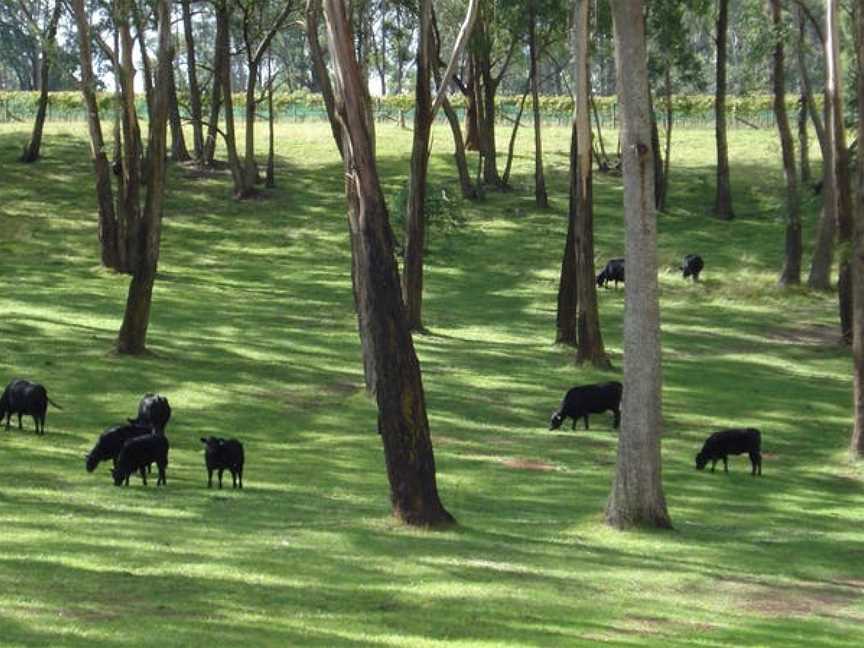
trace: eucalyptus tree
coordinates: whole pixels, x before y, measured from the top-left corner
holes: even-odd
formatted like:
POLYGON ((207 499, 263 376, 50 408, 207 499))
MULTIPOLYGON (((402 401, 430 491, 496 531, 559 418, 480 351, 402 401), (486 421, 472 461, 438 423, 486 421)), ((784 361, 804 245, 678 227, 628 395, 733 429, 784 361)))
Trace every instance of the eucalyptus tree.
POLYGON ((717 154, 716 189, 714 207, 714 215, 721 220, 730 220, 734 218, 734 212, 732 198, 729 162, 726 115, 727 69, 728 4, 730 0, 717 0, 716 45, 715 123, 716 145, 717 154))
MULTIPOLYGON (((241 199, 255 194, 255 186, 258 181, 258 169, 255 157, 254 144, 255 122, 258 98, 256 93, 261 64, 275 35, 285 25, 291 14, 300 4, 291 0, 282 0, 276 3, 265 0, 234 0, 239 11, 242 30, 242 48, 246 61, 245 118, 245 147, 242 171, 232 173, 235 179, 234 194, 241 199), (240 183, 236 184, 239 177, 240 183)), ((230 87, 223 87, 223 93, 230 93, 230 87)), ((235 160, 232 164, 238 164, 240 160, 235 160)))
MULTIPOLYGON (((857 168, 857 199, 855 203, 853 249, 852 257, 854 298, 853 299, 853 368, 853 412, 854 424, 850 447, 852 456, 858 459, 864 458, 864 165, 859 161, 857 168)), ((857 137, 859 142, 864 142, 864 104, 864 10, 859 4, 854 12, 855 54, 857 77, 857 100, 858 118, 857 137)))
POLYGON ((837 0, 826 0, 826 19, 825 42, 826 64, 826 97, 827 105, 826 136, 830 153, 830 163, 825 174, 833 188, 831 197, 836 215, 838 242, 840 252, 838 282, 839 310, 842 337, 849 345, 853 342, 852 319, 852 280, 851 249, 853 237, 852 199, 848 151, 845 131, 842 92, 842 73, 840 57, 840 38, 837 0))
POLYGON ((431 95, 432 49, 433 34, 432 25, 432 0, 420 0, 419 4, 414 123, 411 162, 409 175, 406 222, 405 259, 403 274, 403 295, 409 328, 413 331, 422 331, 422 303, 424 248, 426 242, 425 229, 426 222, 425 205, 426 199, 430 132, 437 110, 443 102, 457 63, 467 43, 476 19, 479 0, 469 0, 465 19, 444 72, 441 76, 438 94, 434 102, 431 95))
POLYGON ((353 268, 360 290, 356 293, 360 333, 374 359, 376 370, 376 397, 378 408, 378 429, 384 448, 393 514, 408 525, 439 526, 453 523, 453 518, 442 504, 437 491, 434 455, 430 436, 420 369, 401 298, 399 276, 393 247, 394 239, 377 168, 370 124, 372 118, 366 98, 368 87, 357 60, 345 0, 324 0, 324 7, 327 25, 336 114, 342 135, 349 223, 359 242, 353 249, 356 255, 353 268))
MULTIPOLYGON (((48 95, 52 62, 55 58, 57 29, 63 7, 62 0, 28 2, 24 0, 17 0, 24 23, 39 43, 39 61, 37 81, 39 96, 32 134, 20 157, 21 162, 30 163, 39 160, 42 136, 48 105, 48 95)), ((7 4, 11 4, 12 0, 3 0, 7 4)))
POLYGON ((786 187, 785 224, 785 251, 784 264, 779 280, 781 286, 800 284, 802 248, 800 205, 794 147, 785 104, 785 79, 784 30, 781 0, 768 0, 767 8, 772 27, 773 57, 772 77, 773 93, 773 109, 779 134, 786 187))
POLYGON ((606 510, 606 522, 617 528, 644 526, 665 528, 671 526, 662 486, 660 441, 662 433, 660 316, 657 271, 657 234, 649 109, 647 57, 642 0, 610 0, 614 19, 615 51, 622 125, 621 140, 624 184, 626 266, 640 270, 629 274, 625 285, 624 354, 624 387, 616 473, 606 510))
POLYGON ((648 4, 647 25, 649 48, 649 75, 662 89, 661 94, 664 106, 664 125, 665 137, 664 152, 659 150, 659 135, 656 126, 656 118, 652 118, 652 136, 658 149, 655 153, 655 181, 657 206, 661 211, 666 208, 671 160, 671 137, 674 123, 672 109, 673 75, 681 88, 704 88, 702 60, 697 56, 693 39, 696 23, 708 12, 710 5, 707 0, 655 0, 648 4))
POLYGON ((182 18, 183 22, 189 101, 189 109, 193 134, 193 150, 195 159, 200 163, 204 158, 203 114, 201 88, 198 78, 198 68, 196 50, 195 34, 192 17, 191 0, 181 0, 182 18))
POLYGON ((118 52, 102 40, 101 46, 112 59, 120 90, 122 131, 122 169, 118 183, 117 203, 114 207, 110 171, 102 138, 91 53, 92 35, 84 0, 71 0, 80 45, 82 92, 88 113, 92 152, 97 178, 97 198, 100 214, 100 236, 103 240, 103 262, 108 255, 112 267, 131 273, 131 279, 123 320, 115 347, 120 354, 139 354, 145 351, 154 283, 158 261, 166 175, 165 171, 166 135, 169 107, 169 88, 173 53, 170 12, 167 0, 158 0, 156 6, 158 30, 158 56, 147 151, 143 154, 137 114, 135 110, 133 43, 130 24, 132 19, 129 4, 119 2, 113 13, 120 48, 118 52))
POLYGON ((125 270, 125 245, 121 238, 117 214, 114 205, 114 198, 111 177, 111 166, 108 160, 102 129, 96 92, 97 84, 92 58, 93 42, 89 16, 85 8, 85 0, 70 0, 79 44, 82 98, 85 106, 90 140, 91 157, 94 166, 95 184, 98 212, 98 234, 100 245, 102 263, 105 267, 120 271, 125 270))
POLYGON ((590 63, 589 52, 590 36, 589 29, 591 0, 574 0, 571 38, 574 103, 570 158, 570 193, 568 227, 559 287, 557 327, 557 341, 576 345, 576 363, 589 362, 599 367, 610 368, 610 362, 605 350, 600 328, 594 267, 592 154, 590 116, 590 63))

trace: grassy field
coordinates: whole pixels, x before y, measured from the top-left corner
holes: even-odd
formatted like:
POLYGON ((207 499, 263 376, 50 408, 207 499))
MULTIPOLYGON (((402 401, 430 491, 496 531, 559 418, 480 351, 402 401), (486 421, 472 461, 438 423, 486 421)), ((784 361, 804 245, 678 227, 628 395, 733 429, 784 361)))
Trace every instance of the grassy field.
MULTIPOLYGON (((43 382, 63 410, 49 410, 46 436, 0 429, 0 646, 562 646, 566 645, 861 646, 864 616, 864 471, 846 456, 851 420, 850 354, 838 343, 835 296, 775 287, 782 257, 782 184, 775 132, 732 131, 730 140, 737 221, 722 224, 705 216, 713 197, 713 131, 676 132, 669 213, 659 216, 664 360, 664 484, 675 531, 619 533, 604 527, 602 514, 614 470, 616 437, 609 417, 594 416, 591 431, 546 431, 548 418, 567 387, 620 376, 623 290, 600 291, 602 327, 616 370, 604 373, 571 364, 572 351, 553 345, 557 281, 565 232, 567 131, 550 128, 544 133, 553 210, 537 212, 530 192, 530 131, 521 138, 514 191, 463 207, 469 224, 447 239, 433 239, 426 274, 425 319, 431 333, 418 338, 442 498, 460 525, 444 532, 400 528, 389 515, 387 483, 373 405, 364 395, 350 280, 341 168, 326 124, 283 125, 278 132, 278 188, 255 202, 231 201, 229 176, 173 166, 149 338, 152 356, 126 359, 109 353, 122 316, 128 279, 100 269, 91 170, 83 125, 49 125, 42 162, 26 167, 15 162, 27 126, 0 127, 0 383, 19 376, 43 382), (113 487, 106 465, 87 475, 82 458, 103 428, 133 414, 142 393, 159 390, 174 408, 167 488, 113 487), (746 457, 731 459, 730 475, 696 472, 692 460, 706 435, 719 427, 761 427, 765 456, 763 478, 751 478, 746 457), (238 436, 247 448, 244 491, 208 490, 199 436, 238 436), (702 253, 707 263, 699 286, 684 282, 672 268, 688 252, 702 253)), ((623 253, 620 179, 599 177, 595 187, 598 261, 623 253)), ((408 170, 410 133, 382 125, 377 139, 387 194, 395 196, 408 170)), ((435 129, 432 182, 456 196, 448 131, 435 129)), ((818 203, 808 196, 805 212, 808 264, 818 203)))

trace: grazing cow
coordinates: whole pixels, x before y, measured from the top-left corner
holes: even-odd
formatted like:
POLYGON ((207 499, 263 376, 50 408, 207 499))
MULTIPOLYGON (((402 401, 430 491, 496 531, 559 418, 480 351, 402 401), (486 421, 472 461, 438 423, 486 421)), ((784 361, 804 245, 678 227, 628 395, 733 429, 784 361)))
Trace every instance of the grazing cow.
POLYGON ((117 459, 117 464, 112 473, 115 485, 128 484, 130 475, 137 470, 141 476, 143 485, 147 486, 146 467, 151 463, 156 463, 158 470, 157 486, 161 484, 167 485, 166 474, 166 469, 168 462, 169 443, 167 437, 159 434, 152 433, 136 437, 131 439, 124 444, 117 459))
POLYGON ((141 400, 139 404, 138 414, 135 419, 128 419, 129 423, 151 427, 154 433, 161 434, 165 434, 165 428, 171 417, 171 409, 167 399, 159 394, 148 393, 141 400))
POLYGON ((133 424, 112 426, 103 432, 90 452, 85 457, 86 471, 92 473, 101 461, 112 460, 115 468, 118 457, 125 443, 134 438, 152 433, 152 429, 148 426, 133 424))
POLYGON ((704 267, 704 262, 701 256, 697 255, 689 254, 683 258, 682 266, 681 264, 680 268, 685 279, 690 276, 692 276, 694 282, 698 281, 700 273, 704 267))
POLYGON ((230 470, 232 478, 232 487, 236 487, 243 488, 242 479, 244 460, 244 451, 242 443, 234 439, 224 439, 213 436, 200 439, 205 446, 205 463, 208 474, 208 488, 212 488, 212 477, 214 470, 218 471, 218 487, 222 489, 222 479, 224 470, 230 470))
POLYGON ((714 472, 716 462, 722 458, 724 466, 724 472, 728 473, 727 455, 748 453, 752 467, 751 475, 761 475, 762 458, 761 453, 761 432, 753 427, 744 429, 728 429, 719 431, 712 434, 707 438, 701 450, 696 456, 696 467, 699 471, 704 469, 708 461, 712 462, 711 471, 714 472))
POLYGON ((614 416, 613 427, 617 428, 620 423, 620 406, 623 388, 622 383, 615 381, 604 383, 572 387, 565 395, 558 410, 554 412, 550 420, 549 430, 559 429, 567 417, 572 417, 572 429, 575 429, 578 419, 583 418, 585 429, 589 429, 589 414, 607 411, 612 411, 614 416))
POLYGON ((45 387, 40 384, 19 379, 15 379, 8 384, 0 397, 0 421, 5 415, 6 421, 6 430, 10 428, 10 418, 15 413, 18 417, 19 429, 23 429, 22 420, 22 415, 31 415, 34 420, 36 434, 45 434, 45 415, 49 403, 58 409, 63 409, 59 405, 49 399, 45 387))
POLYGON ((617 289, 618 282, 625 282, 625 273, 624 258, 616 258, 609 260, 603 270, 597 275, 596 280, 597 286, 608 287, 608 282, 613 281, 617 289))

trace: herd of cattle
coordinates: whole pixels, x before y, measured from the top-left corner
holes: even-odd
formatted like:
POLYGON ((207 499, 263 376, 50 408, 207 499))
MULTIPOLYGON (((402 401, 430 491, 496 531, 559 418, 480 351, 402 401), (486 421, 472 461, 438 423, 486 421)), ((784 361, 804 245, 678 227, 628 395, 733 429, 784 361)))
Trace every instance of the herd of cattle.
MULTIPOLYGON (((624 258, 615 258, 609 260, 602 271, 596 277, 597 286, 608 288, 609 282, 614 282, 616 289, 619 282, 625 282, 625 273, 624 258)), ((683 259, 682 264, 677 268, 683 272, 683 278, 692 277, 695 283, 699 279, 699 275, 704 267, 704 262, 701 256, 693 254, 688 254, 683 259)))
MULTIPOLYGON (((151 465, 155 463, 158 471, 157 485, 165 485, 170 444, 166 434, 166 428, 171 416, 171 409, 167 399, 159 394, 146 394, 140 401, 137 416, 122 424, 110 427, 102 433, 85 459, 86 471, 92 473, 102 461, 113 460, 112 474, 115 485, 128 484, 130 475, 138 471, 145 486, 151 465)), ((618 429, 623 386, 619 381, 577 386, 570 389, 550 419, 549 430, 559 429, 567 418, 571 418, 574 430, 578 420, 583 419, 586 431, 589 426, 589 415, 609 411, 613 413, 613 427, 618 429)), ((702 471, 710 460, 712 473, 718 460, 723 460, 724 470, 728 472, 727 455, 748 453, 751 462, 753 475, 761 474, 761 433, 755 428, 721 430, 709 436, 696 457, 696 468, 702 471)), ((0 396, 0 421, 5 417, 8 431, 12 415, 18 414, 18 429, 22 429, 22 416, 33 416, 36 434, 45 434, 45 414, 49 404, 61 410, 59 405, 49 399, 45 386, 20 379, 11 381, 0 396)), ((239 441, 210 436, 201 440, 205 448, 204 458, 210 489, 214 471, 218 473, 218 485, 221 489, 223 474, 226 469, 231 473, 233 487, 242 489, 242 477, 245 458, 243 446, 239 441)), ((597 278, 597 285, 606 287, 610 281, 616 283, 624 281, 624 258, 610 259, 597 278)), ((681 267, 684 278, 692 277, 696 282, 705 264, 699 255, 685 255, 681 267)))
MULTIPOLYGON (((113 461, 112 475, 115 485, 128 484, 130 475, 138 471, 145 486, 152 463, 156 464, 158 472, 157 485, 167 485, 166 472, 170 445, 165 431, 172 414, 168 399, 158 394, 146 394, 140 401, 137 416, 122 424, 109 427, 100 435, 92 449, 85 457, 86 472, 93 473, 101 461, 113 461)), ((46 413, 49 403, 59 409, 63 408, 49 399, 44 386, 25 380, 15 379, 8 384, 0 397, 0 422, 5 417, 8 431, 12 415, 18 415, 18 429, 22 429, 22 416, 32 415, 37 434, 44 434, 46 413)), ((208 477, 208 488, 212 486, 213 471, 218 473, 218 484, 221 489, 223 474, 226 469, 231 473, 233 487, 242 489, 242 479, 245 457, 242 443, 234 439, 224 439, 212 436, 200 439, 205 448, 204 458, 208 477)))
MULTIPOLYGON (((574 430, 579 419, 583 419, 586 431, 589 427, 589 415, 611 411, 614 417, 613 427, 618 428, 621 416, 620 410, 623 390, 622 383, 614 381, 604 383, 576 386, 567 391, 558 409, 552 414, 549 424, 549 430, 559 429, 567 418, 572 418, 572 428, 574 430)), ((748 453, 751 462, 753 475, 762 475, 761 435, 760 430, 753 428, 719 430, 708 437, 696 457, 696 468, 702 471, 710 460, 712 473, 718 460, 722 460, 725 472, 728 472, 727 456, 748 453)))

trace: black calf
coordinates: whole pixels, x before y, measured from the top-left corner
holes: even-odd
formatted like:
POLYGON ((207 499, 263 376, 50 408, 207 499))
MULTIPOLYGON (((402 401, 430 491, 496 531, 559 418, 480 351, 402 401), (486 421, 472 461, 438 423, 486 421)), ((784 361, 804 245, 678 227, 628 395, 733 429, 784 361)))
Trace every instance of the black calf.
POLYGON ((690 276, 692 276, 694 282, 698 281, 700 273, 704 267, 704 262, 700 255, 687 254, 683 259, 682 265, 680 267, 681 270, 685 279, 690 276))
POLYGON ((146 467, 151 463, 156 463, 158 470, 157 486, 161 484, 167 485, 166 472, 168 461, 169 442, 166 436, 158 434, 147 434, 131 439, 124 444, 117 459, 117 464, 112 473, 115 485, 128 484, 129 476, 137 470, 141 476, 143 485, 147 486, 146 467))
POLYGON ((22 415, 31 415, 34 420, 36 434, 45 434, 45 417, 47 409, 49 403, 58 409, 63 409, 48 398, 46 389, 43 385, 25 380, 17 379, 11 381, 0 396, 0 421, 5 415, 6 421, 6 430, 10 428, 10 418, 15 413, 18 417, 19 429, 23 429, 22 420, 22 415))
POLYGON ((703 470, 709 461, 713 462, 710 471, 714 472, 716 462, 722 458, 724 466, 724 472, 728 472, 727 456, 748 453, 752 467, 751 475, 762 475, 761 466, 762 462, 761 449, 761 434, 759 430, 754 428, 729 429, 716 432, 710 435, 705 441, 701 451, 696 456, 696 466, 697 470, 703 470))
POLYGON ((224 439, 212 436, 207 438, 200 438, 201 442, 205 444, 205 463, 208 474, 208 488, 212 488, 212 478, 214 470, 218 471, 218 487, 222 489, 222 479, 224 470, 230 470, 232 478, 232 487, 238 487, 242 489, 242 476, 245 457, 242 443, 234 439, 224 439))
POLYGON ((614 282, 616 289, 619 281, 625 282, 625 273, 624 258, 616 258, 608 261, 603 270, 597 275, 596 280, 597 286, 607 287, 610 280, 614 282))
POLYGON ((171 409, 167 399, 159 394, 148 393, 141 400, 139 404, 138 414, 135 419, 128 419, 129 423, 140 425, 148 426, 152 428, 153 432, 160 434, 165 434, 165 428, 171 417, 171 409))
POLYGON ((558 410, 554 412, 550 420, 549 430, 559 429, 567 417, 572 417, 572 430, 576 427, 577 420, 583 417, 585 429, 589 429, 589 414, 607 411, 612 411, 614 416, 613 427, 617 428, 620 423, 620 405, 623 388, 622 383, 615 381, 605 383, 577 386, 570 389, 564 397, 558 410))
POLYGON ((93 472, 101 461, 112 460, 116 468, 118 457, 125 443, 132 439, 152 432, 150 427, 133 424, 112 426, 103 432, 90 452, 86 456, 85 464, 87 472, 93 472))

